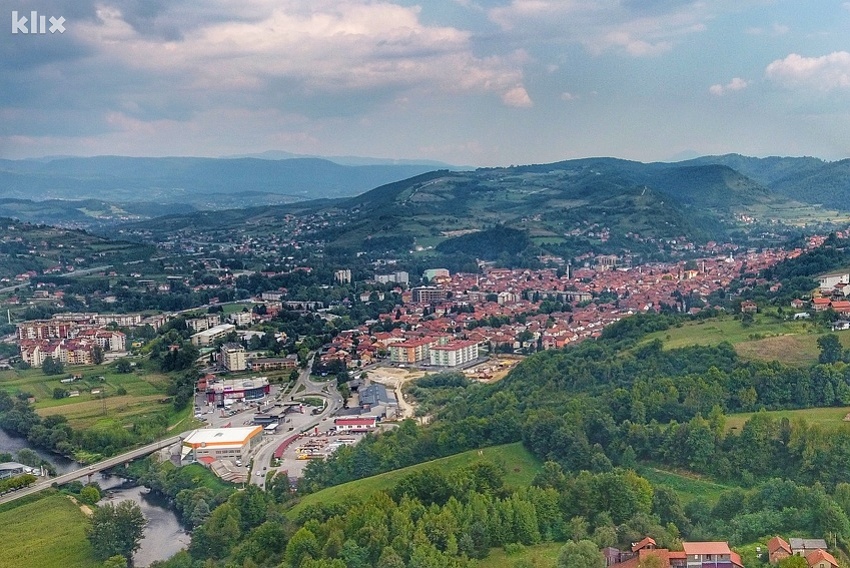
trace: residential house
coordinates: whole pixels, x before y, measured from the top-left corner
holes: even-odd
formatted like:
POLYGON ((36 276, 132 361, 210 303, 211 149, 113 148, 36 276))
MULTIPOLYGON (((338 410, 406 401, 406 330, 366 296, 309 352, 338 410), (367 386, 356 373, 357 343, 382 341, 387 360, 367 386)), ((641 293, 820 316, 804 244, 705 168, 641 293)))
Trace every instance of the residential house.
POLYGON ((817 550, 827 550, 826 540, 822 539, 789 538, 791 550, 794 555, 806 557, 817 550))
POLYGON ((783 559, 792 555, 791 545, 779 536, 775 536, 768 541, 767 546, 768 556, 770 564, 775 564, 783 559))
POLYGON ((683 542, 683 546, 687 559, 687 568, 727 568, 742 567, 740 556, 730 550, 727 542, 683 542))
POLYGON ((834 557, 829 553, 822 549, 818 549, 806 556, 806 560, 810 568, 838 568, 838 563, 834 557))

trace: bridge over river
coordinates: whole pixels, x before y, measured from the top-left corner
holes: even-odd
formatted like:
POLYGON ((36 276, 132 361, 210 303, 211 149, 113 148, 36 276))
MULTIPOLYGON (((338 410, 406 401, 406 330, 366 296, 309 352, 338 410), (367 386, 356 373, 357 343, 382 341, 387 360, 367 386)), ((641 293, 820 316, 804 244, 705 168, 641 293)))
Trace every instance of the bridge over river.
POLYGON ((173 437, 164 439, 104 460, 94 464, 83 466, 73 471, 52 478, 39 481, 28 487, 0 496, 0 504, 7 503, 38 492, 50 487, 54 484, 61 485, 91 475, 154 453, 169 446, 180 442, 186 434, 182 434, 173 437))

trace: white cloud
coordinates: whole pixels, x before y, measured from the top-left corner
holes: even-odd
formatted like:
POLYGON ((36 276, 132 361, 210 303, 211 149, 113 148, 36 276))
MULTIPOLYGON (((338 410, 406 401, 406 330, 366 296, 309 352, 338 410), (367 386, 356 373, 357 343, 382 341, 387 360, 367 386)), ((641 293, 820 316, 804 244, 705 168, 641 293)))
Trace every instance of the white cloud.
POLYGON ((442 92, 494 93, 514 102, 518 95, 507 96, 522 80, 522 53, 505 56, 480 56, 473 53, 470 32, 450 26, 427 25, 420 21, 420 8, 400 6, 387 1, 342 0, 337 2, 317 0, 306 3, 300 0, 276 1, 252 0, 229 19, 219 18, 200 24, 184 12, 180 18, 193 23, 182 30, 180 39, 164 40, 139 33, 116 8, 106 6, 99 9, 99 22, 77 26, 79 36, 104 60, 128 68, 173 78, 176 89, 205 90, 211 95, 224 92, 252 94, 280 98, 326 93, 420 90, 442 92))
POLYGON ((505 92, 502 96, 502 102, 508 106, 520 108, 528 108, 533 106, 533 102, 526 90, 522 85, 518 85, 505 92))
POLYGON ((745 80, 735 76, 727 85, 717 84, 712 85, 709 89, 710 93, 717 96, 722 96, 729 92, 739 91, 748 87, 749 83, 745 80))
POLYGON ((768 78, 785 87, 827 91, 850 88, 850 52, 840 51, 818 57, 805 57, 795 53, 790 54, 786 58, 774 61, 767 66, 765 73, 768 78))
POLYGON ((761 35, 769 35, 777 37, 787 34, 790 30, 788 26, 783 24, 775 23, 770 28, 754 27, 748 28, 746 31, 747 34, 756 36, 761 35))
POLYGON ((512 0, 509 4, 491 9, 487 16, 507 33, 524 34, 533 34, 538 37, 545 37, 552 41, 579 43, 593 53, 613 51, 636 57, 654 56, 669 51, 687 35, 704 31, 712 16, 706 3, 685 1, 664 4, 605 0, 512 0))
POLYGON ((578 95, 568 92, 563 92, 560 97, 562 100, 567 101, 573 101, 578 99, 579 97, 578 95))

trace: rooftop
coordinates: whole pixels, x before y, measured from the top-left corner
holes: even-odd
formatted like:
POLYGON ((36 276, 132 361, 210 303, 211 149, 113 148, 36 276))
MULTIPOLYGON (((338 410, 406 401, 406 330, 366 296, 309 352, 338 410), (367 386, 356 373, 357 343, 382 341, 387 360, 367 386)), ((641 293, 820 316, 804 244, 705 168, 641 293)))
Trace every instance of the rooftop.
POLYGON ((697 555, 716 554, 720 555, 725 554, 727 555, 732 554, 727 542, 715 541, 708 541, 704 542, 682 542, 684 550, 687 555, 697 555))
POLYGON ((250 427, 221 428, 215 429, 199 429, 192 432, 184 441, 183 444, 195 447, 201 447, 213 445, 226 445, 243 444, 252 437, 262 432, 263 428, 260 426, 254 426, 250 427))

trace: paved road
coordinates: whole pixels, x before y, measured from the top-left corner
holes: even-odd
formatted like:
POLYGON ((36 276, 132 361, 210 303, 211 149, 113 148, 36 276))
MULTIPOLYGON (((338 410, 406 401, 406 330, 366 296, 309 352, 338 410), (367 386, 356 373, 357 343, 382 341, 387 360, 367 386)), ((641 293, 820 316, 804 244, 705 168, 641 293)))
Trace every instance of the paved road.
POLYGON ((294 434, 313 429, 339 410, 343 405, 343 400, 336 387, 336 379, 320 382, 315 382, 310 379, 310 370, 312 366, 312 356, 306 368, 301 371, 293 389, 289 391, 290 395, 297 398, 308 397, 322 397, 326 402, 325 407, 321 413, 316 415, 289 415, 290 422, 281 426, 280 433, 272 435, 266 435, 262 445, 255 450, 253 457, 254 468, 251 474, 250 483, 263 487, 265 482, 265 469, 270 462, 274 452, 281 443, 294 434), (293 430, 289 431, 287 426, 294 426, 293 430), (298 391, 302 385, 304 390, 298 391), (304 420, 297 420, 303 416, 304 420), (255 475, 258 471, 261 475, 255 475))
POLYGON ((7 503, 51 487, 54 483, 60 485, 91 475, 153 453, 163 448, 180 442, 186 433, 165 439, 119 455, 88 466, 84 466, 72 472, 38 482, 24 489, 19 490, 0 497, 0 504, 7 503))

